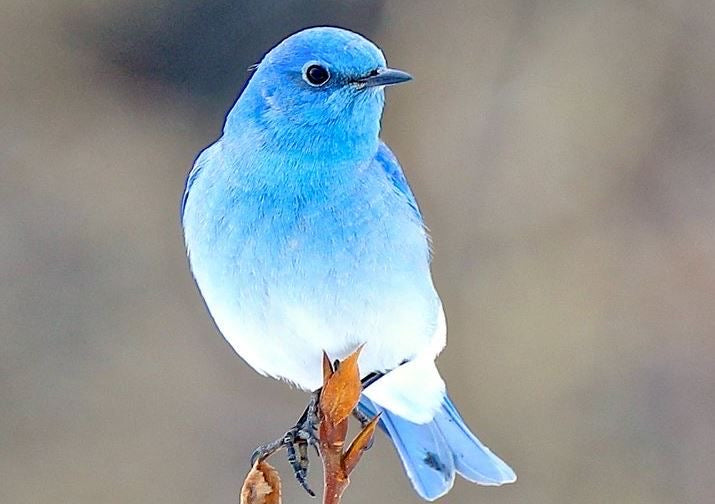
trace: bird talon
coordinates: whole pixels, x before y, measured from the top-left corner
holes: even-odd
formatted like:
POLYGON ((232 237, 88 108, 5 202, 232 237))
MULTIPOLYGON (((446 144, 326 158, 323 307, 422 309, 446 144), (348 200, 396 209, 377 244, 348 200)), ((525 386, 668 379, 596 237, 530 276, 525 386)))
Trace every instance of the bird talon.
POLYGON ((319 396, 319 390, 311 396, 310 403, 294 427, 289 430, 280 438, 270 443, 260 446, 254 450, 251 459, 251 464, 264 460, 282 448, 286 449, 288 462, 293 470, 294 476, 303 489, 314 498, 316 493, 310 488, 307 480, 309 464, 307 445, 313 446, 319 455, 316 429, 317 419, 316 413, 319 396))

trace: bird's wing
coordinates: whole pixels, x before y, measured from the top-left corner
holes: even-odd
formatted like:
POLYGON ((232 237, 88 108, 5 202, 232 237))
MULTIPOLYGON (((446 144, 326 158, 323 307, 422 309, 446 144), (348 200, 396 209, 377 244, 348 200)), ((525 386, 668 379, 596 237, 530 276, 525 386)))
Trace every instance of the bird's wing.
POLYGON ((180 217, 183 221, 184 212, 189 193, 192 185, 196 179, 199 173, 209 160, 212 151, 215 144, 213 144, 202 151, 196 159, 193 166, 188 175, 186 180, 180 208, 180 217))
POLYGON ((378 150, 375 156, 374 160, 384 171, 393 184, 396 190, 400 193, 404 195, 410 205, 414 210, 420 222, 422 222, 422 217, 416 200, 411 190, 401 167, 396 157, 384 142, 380 142, 378 150))

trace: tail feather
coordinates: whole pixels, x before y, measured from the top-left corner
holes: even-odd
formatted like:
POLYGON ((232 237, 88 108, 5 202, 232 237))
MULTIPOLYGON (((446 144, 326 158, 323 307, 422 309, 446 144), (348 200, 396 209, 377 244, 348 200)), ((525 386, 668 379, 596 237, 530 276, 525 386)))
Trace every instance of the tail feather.
POLYGON ((379 425, 391 439, 403 463, 405 470, 415 489, 422 498, 431 501, 445 494, 453 485, 455 474, 454 461, 450 449, 435 423, 419 424, 412 423, 378 406, 373 402, 363 396, 360 402, 360 409, 371 417, 381 410, 382 414, 379 425))
POLYGON ((470 481, 484 485, 499 485, 515 481, 516 477, 513 471, 474 436, 464 422, 448 397, 445 398, 441 409, 431 423, 421 424, 412 423, 398 416, 364 396, 360 400, 360 408, 367 414, 372 416, 382 411, 380 426, 391 439, 401 459, 406 472, 418 494, 427 501, 433 501, 448 492, 452 487, 456 472, 470 481))
POLYGON ((491 485, 496 486, 516 481, 516 475, 512 469, 481 442, 468 428, 449 398, 445 397, 443 408, 436 417, 434 421, 445 438, 454 458, 456 471, 467 480, 483 485, 491 485))

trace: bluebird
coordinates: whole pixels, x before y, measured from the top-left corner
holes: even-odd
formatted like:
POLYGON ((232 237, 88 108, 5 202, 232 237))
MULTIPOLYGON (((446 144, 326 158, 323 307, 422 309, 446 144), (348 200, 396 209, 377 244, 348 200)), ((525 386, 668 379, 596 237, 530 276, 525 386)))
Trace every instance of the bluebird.
POLYGON ((455 474, 482 485, 499 485, 515 481, 515 473, 472 434, 450 399, 434 361, 447 342, 444 310, 431 278, 429 239, 420 210, 398 161, 379 136, 385 87, 411 80, 409 73, 387 67, 382 50, 356 33, 333 27, 309 28, 286 38, 262 58, 225 120, 222 137, 201 152, 187 178, 181 212, 186 247, 193 275, 216 325, 238 354, 259 373, 289 382, 302 389, 315 392, 322 386, 321 366, 323 351, 333 359, 342 359, 360 345, 365 345, 358 362, 365 381, 359 407, 365 416, 382 412, 380 425, 392 441, 416 492, 427 501, 443 496, 453 485, 455 474))

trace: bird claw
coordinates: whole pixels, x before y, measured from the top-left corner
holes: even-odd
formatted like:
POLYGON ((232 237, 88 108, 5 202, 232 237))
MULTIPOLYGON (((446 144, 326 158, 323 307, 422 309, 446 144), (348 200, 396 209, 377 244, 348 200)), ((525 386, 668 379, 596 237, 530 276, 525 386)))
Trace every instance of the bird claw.
POLYGON ((310 496, 315 497, 315 493, 310 487, 307 480, 309 463, 308 454, 308 445, 313 446, 319 456, 317 432, 317 407, 319 396, 319 390, 311 396, 310 403, 297 423, 280 438, 272 442, 258 447, 253 453, 251 459, 251 464, 264 460, 281 448, 285 448, 287 452, 287 459, 292 468, 297 481, 310 496))
MULTIPOLYGON (((306 409, 294 427, 289 430, 279 439, 256 448, 251 457, 251 464, 264 460, 282 448, 286 449, 287 459, 293 470, 295 478, 308 494, 314 497, 315 493, 309 486, 307 480, 309 463, 308 452, 308 447, 313 446, 318 457, 320 457, 317 429, 318 421, 317 409, 321 390, 319 389, 313 393, 306 409)), ((351 414, 360 422, 363 429, 371 420, 356 407, 351 414)), ((384 373, 376 372, 370 374, 361 381, 363 389, 381 377, 384 373)), ((366 450, 372 446, 373 440, 370 440, 366 450)))

